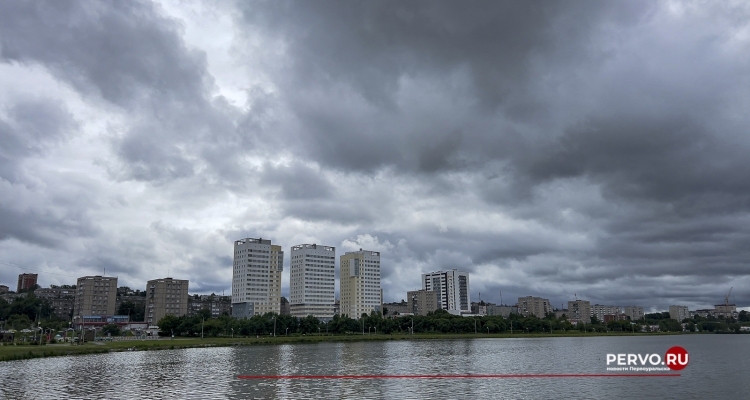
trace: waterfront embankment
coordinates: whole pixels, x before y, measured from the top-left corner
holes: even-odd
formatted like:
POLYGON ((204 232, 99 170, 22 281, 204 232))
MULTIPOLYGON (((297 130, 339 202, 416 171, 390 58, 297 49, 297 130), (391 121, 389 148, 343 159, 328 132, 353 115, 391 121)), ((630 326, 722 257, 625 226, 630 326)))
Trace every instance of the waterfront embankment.
POLYGON ((207 347, 293 344, 304 343, 368 341, 399 340, 433 340, 487 338, 539 338, 562 337, 588 337, 678 335, 681 333, 632 333, 620 332, 598 333, 583 333, 575 331, 571 332, 546 334, 541 333, 487 334, 448 334, 436 333, 410 334, 376 334, 314 335, 266 336, 238 338, 217 337, 205 338, 165 338, 142 340, 135 340, 104 342, 90 342, 82 345, 60 344, 35 345, 23 344, 5 344, 0 347, 0 361, 7 361, 48 357, 91 354, 127 351, 147 351, 207 347))

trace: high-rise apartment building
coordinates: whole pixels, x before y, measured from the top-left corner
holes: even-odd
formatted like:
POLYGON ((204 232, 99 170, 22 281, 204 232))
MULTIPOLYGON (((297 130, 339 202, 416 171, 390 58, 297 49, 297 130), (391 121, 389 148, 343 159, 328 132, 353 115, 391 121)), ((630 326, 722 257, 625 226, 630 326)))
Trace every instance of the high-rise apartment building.
POLYGON ((75 299, 74 316, 78 317, 91 316, 110 316, 115 315, 117 284, 117 277, 92 276, 77 278, 75 293, 75 299))
POLYGON ((299 318, 303 318, 309 315, 316 317, 325 322, 330 321, 334 314, 335 290, 335 247, 312 244, 301 244, 292 247, 290 255, 290 298, 289 302, 291 315, 299 318))
POLYGON ((433 312, 438 309, 440 309, 439 304, 440 299, 439 297, 439 293, 431 290, 419 290, 415 291, 407 291, 407 305, 406 309, 408 313, 425 316, 429 313, 433 312))
POLYGON ((629 317, 631 321, 635 321, 640 320, 644 318, 644 308, 639 306, 625 306, 624 309, 624 314, 629 317))
POLYGON ((249 238, 234 241, 234 254, 232 292, 232 315, 238 318, 257 316, 270 312, 280 314, 281 283, 281 276, 283 269, 283 252, 280 246, 271 244, 271 240, 249 238))
POLYGON ((449 271, 438 271, 425 274, 422 274, 422 289, 437 292, 439 297, 439 308, 446 310, 452 314, 471 313, 470 300, 469 276, 468 272, 462 272, 454 269, 449 271))
POLYGON ((677 320, 678 322, 682 322, 685 319, 690 318, 689 310, 687 306, 682 306, 670 305, 669 310, 670 318, 677 320))
POLYGON ((553 310, 549 300, 544 298, 531 296, 527 296, 525 297, 519 297, 517 305, 518 313, 525 316, 535 316, 539 318, 545 318, 547 314, 553 310))
POLYGON ((596 305, 591 306, 591 317, 596 317, 599 322, 603 322, 605 318, 603 317, 606 315, 618 315, 623 313, 622 307, 618 306, 604 305, 594 304, 596 305))
POLYGON ((33 289, 37 283, 38 274, 25 273, 19 274, 18 278, 17 289, 17 294, 23 290, 33 289))
POLYGON ((567 316, 570 321, 579 321, 585 323, 591 323, 591 308, 590 301, 584 300, 576 300, 574 301, 568 301, 568 312, 567 316))
POLYGON ((340 257, 340 313, 351 318, 358 318, 364 313, 368 314, 373 311, 379 311, 382 304, 380 281, 380 252, 369 251, 360 249, 359 251, 347 252, 340 257))
POLYGON ((146 288, 146 300, 145 321, 150 326, 158 326, 159 321, 167 315, 180 316, 186 315, 188 311, 188 280, 179 280, 168 277, 148 281, 146 288))

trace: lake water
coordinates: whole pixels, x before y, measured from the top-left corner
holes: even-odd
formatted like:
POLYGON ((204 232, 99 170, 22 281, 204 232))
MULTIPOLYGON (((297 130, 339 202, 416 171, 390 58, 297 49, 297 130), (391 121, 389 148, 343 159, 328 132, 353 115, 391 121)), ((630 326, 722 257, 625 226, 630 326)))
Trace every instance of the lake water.
POLYGON ((0 362, 0 397, 13 399, 72 398, 102 399, 167 398, 201 399, 212 398, 427 398, 509 398, 528 399, 551 398, 681 398, 748 398, 750 394, 750 335, 682 335, 674 336, 441 340, 298 344, 129 352, 0 362), (606 354, 611 353, 664 354, 671 346, 682 346, 689 352, 690 361, 679 377, 483 378, 457 379, 238 379, 242 375, 397 375, 524 374, 590 374, 613 373, 606 370, 606 354))

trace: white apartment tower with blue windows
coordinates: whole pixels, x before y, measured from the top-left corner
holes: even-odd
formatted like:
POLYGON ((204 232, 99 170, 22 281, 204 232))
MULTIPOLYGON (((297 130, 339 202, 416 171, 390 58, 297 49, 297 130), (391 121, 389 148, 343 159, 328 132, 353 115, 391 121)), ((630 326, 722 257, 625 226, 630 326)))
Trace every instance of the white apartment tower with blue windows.
POLYGON ((315 244, 302 244, 291 247, 290 255, 290 315, 301 318, 311 315, 325 322, 329 321, 334 317, 335 295, 335 247, 315 244))

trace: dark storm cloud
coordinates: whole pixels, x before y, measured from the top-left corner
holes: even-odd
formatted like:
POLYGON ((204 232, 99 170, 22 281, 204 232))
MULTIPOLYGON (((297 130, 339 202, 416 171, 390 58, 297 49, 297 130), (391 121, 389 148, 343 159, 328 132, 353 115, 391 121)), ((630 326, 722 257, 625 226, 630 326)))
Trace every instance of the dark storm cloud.
POLYGON ((198 53, 187 51, 181 39, 176 33, 179 29, 177 22, 158 16, 154 4, 139 1, 123 2, 64 1, 45 4, 28 1, 2 3, 0 31, 1 57, 5 62, 41 63, 82 91, 96 93, 106 100, 124 107, 136 107, 146 98, 155 96, 162 100, 189 104, 195 101, 195 95, 203 91, 206 77, 202 70, 206 60, 198 53))
MULTIPOLYGON (((168 15, 170 10, 145 2, 61 2, 6 2, 0 4, 0 65, 48 73, 104 121, 92 126, 71 116, 59 100, 0 98, 0 183, 11 189, 0 195, 1 243, 17 240, 51 246, 49 231, 70 237, 68 244, 99 235, 103 245, 84 240, 88 253, 69 257, 87 269, 114 268, 130 281, 147 280, 167 269, 191 276, 191 287, 218 292, 231 270, 231 242, 241 236, 270 237, 286 248, 299 238, 314 238, 339 248, 360 247, 383 251, 386 299, 418 287, 420 271, 454 268, 472 271, 472 287, 490 301, 531 294, 550 297, 554 304, 571 299, 574 293, 599 301, 660 306, 710 301, 722 286, 747 283, 750 189, 743 173, 750 168, 746 89, 750 68, 747 39, 738 34, 748 13, 742 5, 702 5, 697 8, 656 2, 295 2, 239 2, 224 36, 206 41, 228 53, 233 66, 196 42, 195 25, 168 15), (70 175, 31 173, 28 162, 49 163, 48 152, 77 134, 79 123, 108 146, 93 163, 107 171, 97 184, 73 186, 70 175), (220 75, 246 73, 248 86, 230 88, 247 95, 247 103, 219 96, 220 75), (85 210, 101 210, 103 204, 113 208, 101 221, 111 229, 98 231, 85 210)), ((748 291, 736 290, 739 302, 750 303, 748 291)))
POLYGON ((119 159, 111 161, 110 172, 116 178, 161 182, 193 176, 196 162, 205 161, 209 167, 216 165, 215 175, 228 174, 232 169, 222 165, 225 160, 235 160, 233 155, 247 146, 237 146, 242 137, 234 130, 232 111, 220 100, 210 101, 210 93, 214 86, 213 78, 206 71, 207 65, 204 53, 188 48, 181 37, 182 29, 178 21, 166 18, 155 4, 141 1, 112 3, 61 1, 48 4, 21 2, 4 3, 0 12, 0 60, 12 63, 44 65, 48 70, 83 93, 116 105, 125 116, 128 125, 123 132, 110 132, 113 148, 119 159))
POLYGON ((285 165, 275 166, 268 164, 264 166, 261 182, 268 186, 280 186, 282 192, 283 198, 293 200, 306 199, 310 200, 319 199, 325 199, 331 197, 331 186, 321 172, 296 162, 288 166, 285 165))
MULTIPOLYGON (((276 1, 259 4, 242 4, 245 20, 282 39, 290 57, 289 66, 276 81, 289 92, 292 109, 305 123, 303 127, 311 133, 303 151, 333 166, 348 169, 372 169, 391 164, 433 171, 436 159, 461 147, 453 133, 465 126, 434 127, 429 120, 422 121, 421 132, 407 129, 411 103, 400 107, 396 94, 404 87, 403 79, 435 79, 440 86, 454 74, 466 74, 469 81, 456 88, 422 95, 467 97, 479 103, 471 120, 497 109, 504 110, 505 117, 515 119, 526 107, 538 111, 547 106, 527 89, 539 64, 553 64, 559 69, 572 68, 591 56, 585 41, 597 32, 600 17, 608 17, 608 24, 635 19, 646 12, 639 4, 607 5, 603 3, 475 2, 469 4, 449 2, 388 2, 340 4, 334 2, 294 3, 276 1), (403 123, 387 123, 393 117, 403 123), (421 140, 403 140, 415 136, 421 140)), ((467 131, 463 141, 483 142, 489 137, 507 135, 496 128, 491 131, 467 131)), ((493 147, 507 143, 508 139, 496 138, 493 147)))
POLYGON ((42 156, 51 147, 62 142, 70 134, 70 130, 77 125, 72 116, 63 106, 44 99, 25 99, 11 105, 5 110, 0 110, 6 117, 0 116, 0 167, 0 177, 12 183, 16 183, 24 179, 19 168, 24 159, 33 156, 42 156))

